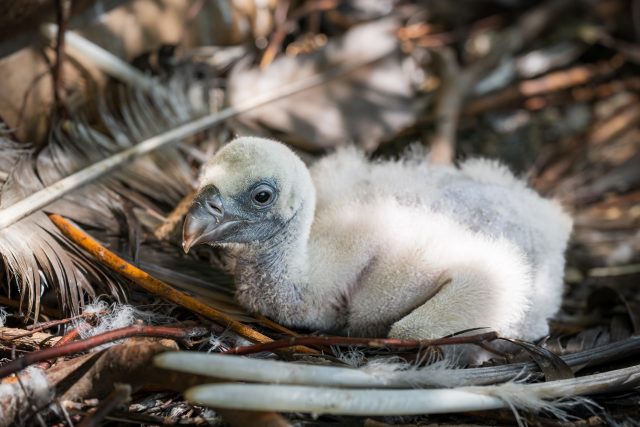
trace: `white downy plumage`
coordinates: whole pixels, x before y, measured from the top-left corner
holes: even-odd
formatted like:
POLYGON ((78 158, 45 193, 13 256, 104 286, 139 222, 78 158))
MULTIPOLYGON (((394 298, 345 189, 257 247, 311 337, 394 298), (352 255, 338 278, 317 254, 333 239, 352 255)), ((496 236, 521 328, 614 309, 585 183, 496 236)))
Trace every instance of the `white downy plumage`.
POLYGON ((225 246, 236 260, 235 275, 238 301, 248 309, 262 313, 286 325, 344 334, 424 339, 436 338, 471 328, 488 327, 509 338, 536 339, 548 333, 547 318, 552 317, 560 306, 565 249, 571 228, 571 220, 558 205, 539 196, 496 161, 470 160, 457 167, 428 165, 424 153, 410 154, 400 161, 370 162, 356 149, 341 149, 309 168, 285 145, 270 140, 244 137, 227 144, 204 168, 199 193, 184 223, 184 245, 186 250, 199 242, 225 246))

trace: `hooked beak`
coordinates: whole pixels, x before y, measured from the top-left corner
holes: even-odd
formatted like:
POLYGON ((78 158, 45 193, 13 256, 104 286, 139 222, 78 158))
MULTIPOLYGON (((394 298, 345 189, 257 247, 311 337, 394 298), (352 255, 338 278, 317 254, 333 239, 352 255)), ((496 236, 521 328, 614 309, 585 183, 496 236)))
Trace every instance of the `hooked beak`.
POLYGON ((183 226, 183 239, 182 246, 185 253, 189 252, 190 248, 196 245, 206 243, 214 243, 222 240, 229 235, 229 231, 232 231, 239 222, 226 213, 219 190, 215 186, 211 185, 203 188, 196 197, 185 218, 183 226))

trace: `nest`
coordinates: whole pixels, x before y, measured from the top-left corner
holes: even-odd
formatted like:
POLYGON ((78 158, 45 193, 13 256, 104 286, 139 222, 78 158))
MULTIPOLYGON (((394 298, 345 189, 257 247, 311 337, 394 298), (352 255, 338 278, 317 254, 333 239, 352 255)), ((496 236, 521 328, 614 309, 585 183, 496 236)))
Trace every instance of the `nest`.
POLYGON ((0 105, 0 169, 1 343, 0 425, 93 425, 125 422, 143 425, 353 425, 500 424, 565 425, 632 424, 638 419, 639 300, 635 286, 640 275, 640 120, 637 3, 623 0, 589 3, 576 1, 468 3, 463 7, 443 0, 425 3, 312 1, 284 2, 136 1, 48 5, 25 2, 7 7, 7 39, 0 43, 0 65, 7 76, 0 105), (434 161, 448 162, 475 154, 501 158, 543 194, 560 200, 577 222, 568 255, 563 309, 551 322, 551 335, 537 343, 513 341, 506 348, 491 331, 461 331, 460 335, 429 341, 324 336, 312 331, 293 331, 236 306, 224 256, 207 248, 184 255, 179 230, 203 162, 236 133, 262 134, 288 142, 309 162, 340 144, 354 143, 374 157, 396 156, 417 140, 430 146, 434 161), (482 366, 457 366, 438 349, 453 345, 476 346, 495 355, 482 366), (217 353, 201 363, 212 366, 209 378, 180 365, 179 350, 217 353), (231 401, 211 409, 203 396, 217 393, 231 401), (410 408, 415 399, 429 404, 410 408), (139 37, 125 36, 134 26, 139 37))

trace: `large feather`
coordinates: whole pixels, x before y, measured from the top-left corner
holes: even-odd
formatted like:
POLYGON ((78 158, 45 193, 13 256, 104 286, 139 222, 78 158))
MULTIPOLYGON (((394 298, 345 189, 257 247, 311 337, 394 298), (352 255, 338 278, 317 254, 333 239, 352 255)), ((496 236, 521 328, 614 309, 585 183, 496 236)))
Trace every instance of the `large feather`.
MULTIPOLYGON (((144 158, 140 158, 101 181, 72 192, 17 222, 0 230, 0 252, 11 281, 16 285, 28 311, 38 313, 42 291, 48 287, 54 288, 61 306, 76 312, 86 299, 104 293, 123 299, 122 279, 99 265, 69 242, 48 219, 46 212, 60 213, 90 228, 112 242, 122 240, 120 236, 129 234, 129 230, 121 226, 125 217, 133 220, 125 205, 162 214, 176 204, 190 189, 194 178, 192 169, 176 148, 163 148, 144 158)), ((39 153, 8 140, 6 136, 0 139, 0 147, 3 151, 0 168, 7 176, 0 193, 0 208, 5 208, 37 191, 51 189, 60 179, 142 140, 166 131, 188 120, 200 117, 206 113, 205 104, 183 94, 192 92, 185 77, 177 74, 164 88, 172 93, 171 97, 149 95, 121 85, 116 86, 110 103, 101 99, 99 106, 101 123, 91 128, 80 113, 73 121, 61 124, 53 131, 48 145, 39 153), (105 133, 96 129, 109 129, 105 133)), ((178 247, 159 249, 143 244, 145 266, 166 278, 175 280, 184 287, 202 285, 200 279, 189 280, 193 270, 180 274, 181 255, 178 247), (154 264, 161 260, 173 269, 170 273, 154 264), (160 253, 163 258, 154 260, 160 253)), ((231 301, 229 288, 212 287, 207 294, 210 304, 218 301, 228 310, 239 313, 231 301)), ((141 242, 128 242, 129 246, 139 246, 141 242)))
MULTIPOLYGON (((21 301, 27 301, 27 312, 35 311, 37 317, 41 292, 45 286, 54 285, 58 291, 59 300, 65 305, 77 309, 85 295, 94 295, 96 291, 105 291, 116 296, 120 295, 119 288, 111 275, 96 268, 90 260, 66 241, 59 231, 53 226, 43 211, 38 211, 19 222, 0 230, 0 252, 10 278, 17 284, 21 301), (107 289, 94 289, 91 283, 100 284, 107 289)), ((43 181, 54 174, 61 174, 59 159, 55 158, 64 152, 55 153, 48 149, 37 155, 32 151, 26 151, 16 147, 15 143, 4 139, 0 142, 5 156, 17 158, 15 164, 7 171, 8 177, 3 186, 0 195, 0 207, 9 206, 29 194, 46 186, 43 181)), ((76 211, 74 201, 70 200, 56 203, 61 210, 76 211)), ((89 207, 91 197, 82 208, 98 217, 104 216, 89 207)), ((58 210, 55 206, 51 206, 51 210, 58 210)))

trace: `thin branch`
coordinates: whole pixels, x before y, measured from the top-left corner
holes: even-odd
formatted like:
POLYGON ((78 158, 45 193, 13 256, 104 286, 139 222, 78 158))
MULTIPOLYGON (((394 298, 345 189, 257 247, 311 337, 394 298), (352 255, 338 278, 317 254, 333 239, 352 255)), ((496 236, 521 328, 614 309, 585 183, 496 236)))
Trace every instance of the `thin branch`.
POLYGON ((275 28, 271 36, 271 39, 267 47, 264 52, 259 65, 262 70, 266 69, 273 61, 278 53, 287 34, 291 31, 293 26, 292 23, 287 21, 287 16, 290 5, 290 0, 282 0, 277 2, 274 14, 275 28))
POLYGON ((274 19, 276 22, 275 29, 272 34, 270 42, 264 52, 259 65, 261 69, 266 69, 275 59, 287 35, 295 30, 298 21, 312 14, 334 9, 340 2, 340 0, 318 0, 311 2, 305 2, 299 7, 291 12, 290 16, 287 20, 287 14, 289 10, 289 1, 282 1, 277 3, 276 9, 274 15, 274 19))
POLYGON ((49 347, 55 345, 62 337, 52 335, 44 332, 36 332, 27 336, 24 335, 24 330, 22 329, 4 327, 0 329, 0 342, 4 343, 5 345, 12 346, 26 347, 32 349, 38 349, 44 346, 49 347))
MULTIPOLYGON (((563 91, 587 84, 609 76, 619 69, 620 64, 612 59, 593 64, 582 64, 561 70, 548 73, 540 77, 521 81, 500 90, 472 100, 464 106, 462 114, 471 116, 506 107, 514 103, 536 96, 540 96, 563 91)), ((640 86, 639 79, 633 77, 619 82, 631 90, 638 90, 640 86)), ((611 82, 595 87, 591 85, 584 89, 591 97, 595 97, 599 87, 611 91, 611 82)), ((583 98, 586 93, 582 92, 583 98)))
POLYGON ((419 340, 388 338, 367 338, 351 337, 329 336, 306 336, 294 337, 256 345, 236 347, 223 352, 225 354, 230 354, 243 355, 303 345, 308 346, 335 346, 339 345, 360 346, 372 348, 422 348, 432 346, 462 344, 479 344, 496 339, 499 336, 494 332, 490 332, 468 336, 458 336, 429 340, 419 340))
POLYGON ((77 327, 72 329, 68 332, 55 344, 54 343, 54 347, 58 347, 69 343, 75 340, 79 337, 80 337, 80 331, 83 327, 87 327, 89 326, 85 323, 82 324, 77 327))
MULTIPOLYGON (((59 347, 63 345, 67 344, 77 339, 80 335, 80 329, 83 327, 88 327, 88 323, 84 323, 76 328, 74 328, 58 340, 52 347, 59 347)), ((52 361, 45 361, 38 364, 38 366, 44 370, 51 368, 52 361)))
POLYGON ((0 379, 19 371, 32 364, 59 357, 87 351, 104 344, 126 338, 137 337, 151 337, 177 339, 184 339, 200 337, 207 335, 210 331, 204 327, 181 328, 158 326, 152 326, 135 325, 118 329, 106 332, 86 339, 25 354, 0 367, 0 379))
POLYGON ((290 336, 295 337, 299 336, 299 334, 262 315, 256 313, 252 315, 258 322, 264 326, 273 330, 290 336))
POLYGON ((441 70, 441 85, 437 95, 434 113, 437 121, 435 134, 431 141, 430 148, 430 161, 435 164, 451 164, 455 156, 455 144, 460 112, 465 97, 471 85, 470 76, 460 69, 452 49, 443 47, 438 53, 437 57, 439 61, 441 70))
MULTIPOLYGON (((229 328, 236 333, 253 342, 262 343, 272 342, 270 338, 247 326, 214 308, 203 303, 197 299, 175 289, 125 261, 104 247, 81 230, 59 215, 53 214, 49 216, 53 223, 60 229, 62 233, 76 244, 92 255, 100 262, 150 292, 229 328)), ((299 348, 296 350, 307 353, 316 353, 312 349, 299 348)))
POLYGON ((32 335, 37 332, 57 326, 63 325, 78 319, 87 318, 103 314, 106 312, 100 312, 96 313, 92 312, 93 313, 85 313, 68 318, 54 321, 44 322, 40 324, 32 325, 27 326, 28 331, 23 334, 13 337, 13 339, 21 338, 32 335))

